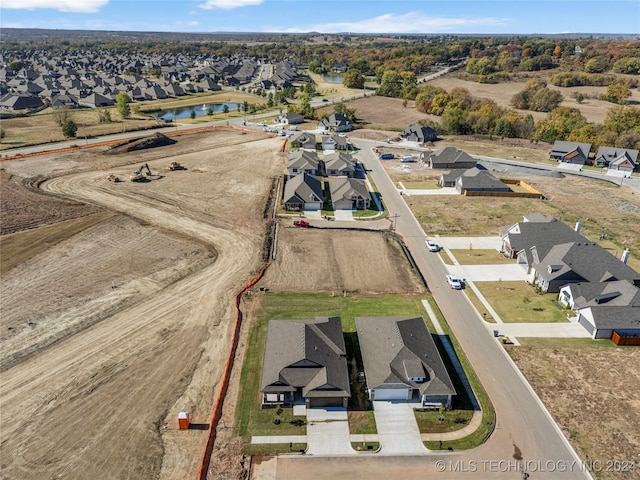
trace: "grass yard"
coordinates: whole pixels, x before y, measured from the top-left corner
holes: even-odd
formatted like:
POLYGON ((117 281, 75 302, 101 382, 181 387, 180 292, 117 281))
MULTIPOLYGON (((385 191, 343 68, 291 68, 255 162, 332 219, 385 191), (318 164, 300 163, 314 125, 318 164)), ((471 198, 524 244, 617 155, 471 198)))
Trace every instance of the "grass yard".
POLYGON ((492 323, 497 323, 491 314, 486 308, 479 298, 471 288, 466 288, 465 293, 471 302, 482 317, 486 321, 492 323))
POLYGON ((415 411, 415 415, 420 433, 443 433, 458 430, 469 424, 473 416, 473 410, 446 410, 441 412, 436 410, 428 411, 415 411))
POLYGON ((496 250, 489 249, 485 250, 477 249, 469 250, 471 249, 452 249, 451 252, 461 265, 484 265, 507 264, 515 264, 515 260, 507 258, 496 250))
POLYGON ((509 323, 552 323, 567 322, 566 312, 556 302, 557 294, 538 294, 527 282, 517 281, 504 281, 500 282, 474 282, 476 286, 492 306, 503 321, 509 323))
POLYGON ((348 411, 349 430, 351 434, 377 434, 377 429, 373 411, 369 410, 370 411, 348 411))
POLYGON ((295 443, 291 444, 286 443, 282 444, 245 444, 242 449, 242 453, 246 455, 273 455, 281 453, 289 453, 293 452, 304 453, 307 447, 307 443, 295 443))
POLYGON ((351 442, 351 446, 354 450, 359 451, 375 453, 380 447, 379 442, 351 442))
POLYGON ((437 190, 442 188, 438 180, 430 180, 428 181, 415 181, 417 182, 409 181, 403 181, 402 183, 406 189, 432 190, 437 190))

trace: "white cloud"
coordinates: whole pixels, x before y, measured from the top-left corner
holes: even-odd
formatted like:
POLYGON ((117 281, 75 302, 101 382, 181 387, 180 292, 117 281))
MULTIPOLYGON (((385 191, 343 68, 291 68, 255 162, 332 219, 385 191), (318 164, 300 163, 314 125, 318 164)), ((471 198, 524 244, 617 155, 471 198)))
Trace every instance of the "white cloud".
POLYGON ((25 9, 29 10, 46 8, 59 10, 65 12, 72 12, 95 13, 103 6, 107 4, 109 0, 3 0, 0 8, 15 9, 25 9))
POLYGON ((228 10, 233 9, 240 7, 258 5, 262 4, 264 0, 206 0, 205 3, 200 5, 201 8, 206 9, 213 9, 215 8, 228 10))
POLYGON ((328 23, 312 25, 290 29, 275 29, 271 31, 285 31, 291 33, 295 33, 316 31, 322 33, 339 33, 343 32, 366 33, 419 33, 462 32, 473 28, 478 29, 488 26, 507 25, 510 19, 493 17, 477 18, 462 18, 430 17, 418 12, 411 12, 402 15, 386 14, 371 18, 357 21, 328 23))

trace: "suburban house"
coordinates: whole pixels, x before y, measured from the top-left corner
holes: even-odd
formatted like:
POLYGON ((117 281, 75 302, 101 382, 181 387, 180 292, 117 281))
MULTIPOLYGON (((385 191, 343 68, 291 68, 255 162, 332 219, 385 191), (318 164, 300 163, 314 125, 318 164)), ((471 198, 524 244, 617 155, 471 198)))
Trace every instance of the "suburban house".
POLYGON ((469 169, 477 166, 477 161, 465 152, 454 147, 445 147, 445 148, 432 152, 422 152, 420 155, 420 161, 425 164, 428 168, 439 169, 469 169))
POLYGON ((36 95, 24 93, 8 93, 1 97, 0 98, 0 108, 14 111, 29 110, 33 110, 33 111, 41 109, 45 106, 41 99, 36 95))
POLYGON ((297 113, 292 112, 288 112, 281 115, 276 119, 278 123, 294 125, 295 124, 300 124, 305 122, 304 116, 297 113))
POLYGON ((560 289, 559 301, 573 310, 577 316, 577 320, 595 339, 612 337, 614 331, 623 336, 640 336, 640 288, 627 280, 618 280, 620 281, 579 283, 566 285, 560 289))
POLYGON ((314 176, 317 175, 322 175, 321 168, 321 161, 316 152, 315 151, 311 152, 304 150, 293 152, 289 155, 288 162, 288 168, 287 168, 289 176, 298 175, 304 173, 314 176))
POLYGON ((350 396, 350 388, 346 357, 346 351, 340 317, 317 317, 311 320, 269 320, 261 381, 262 405, 291 404, 298 400, 303 401, 307 407, 346 407, 350 396))
POLYGON ((333 153, 324 155, 324 163, 326 176, 330 177, 333 176, 339 176, 354 177, 357 162, 351 155, 340 152, 335 152, 333 153))
POLYGON ((518 263, 527 270, 529 282, 536 285, 544 292, 559 293, 559 300, 577 313, 577 321, 586 328, 594 338, 611 338, 614 330, 623 335, 640 334, 640 274, 626 265, 628 250, 620 260, 595 243, 590 241, 579 233, 580 226, 579 221, 575 230, 555 219, 535 214, 524 221, 502 229, 502 252, 509 257, 517 257, 518 263))
POLYGON ((620 171, 631 174, 637 166, 638 150, 601 146, 598 150, 594 161, 594 165, 608 168, 612 170, 620 171))
POLYGON ((317 211, 322 209, 324 198, 322 183, 313 176, 304 173, 304 174, 293 176, 285 184, 283 199, 283 203, 287 211, 317 211))
POLYGON ((369 397, 372 401, 393 400, 411 401, 415 398, 420 400, 422 406, 436 408, 442 406, 451 407, 452 396, 456 393, 441 357, 422 317, 356 317, 357 333, 363 361, 369 397))
POLYGON ((406 128, 400 135, 400 137, 408 141, 412 141, 422 143, 437 140, 437 132, 433 128, 425 126, 415 125, 406 128))
POLYGON ((298 148, 316 151, 316 135, 308 132, 296 132, 290 140, 291 146, 294 148, 298 148))
POLYGON ((348 150, 349 146, 347 138, 335 135, 321 135, 321 142, 322 150, 325 151, 343 150, 344 151, 348 150))
POLYGON ((458 177, 455 182, 455 187, 458 192, 466 196, 468 192, 509 192, 511 191, 510 187, 505 184, 489 172, 483 168, 474 167, 463 172, 458 177))
POLYGON ((353 128, 352 121, 342 114, 338 114, 334 113, 326 117, 317 124, 317 130, 326 130, 338 132, 342 132, 351 131, 353 128))
POLYGON ((560 141, 555 141, 549 156, 550 159, 560 162, 585 165, 589 163, 589 153, 591 148, 591 144, 574 142, 560 141))
POLYGON ((364 180, 345 177, 338 178, 333 178, 329 180, 329 185, 331 200, 334 210, 360 210, 370 208, 371 196, 367 188, 364 180))
POLYGON ((460 175, 459 171, 452 170, 444 173, 440 175, 439 183, 441 187, 456 187, 456 181, 460 175))

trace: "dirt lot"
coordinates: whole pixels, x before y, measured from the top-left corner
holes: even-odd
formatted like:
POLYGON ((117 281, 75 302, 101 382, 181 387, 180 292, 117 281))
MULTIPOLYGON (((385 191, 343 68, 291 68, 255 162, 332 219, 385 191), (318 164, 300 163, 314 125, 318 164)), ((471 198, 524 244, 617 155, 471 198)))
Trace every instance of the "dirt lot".
MULTIPOLYGON (((281 172, 283 158, 277 152, 281 142, 259 134, 239 136, 237 132, 215 131, 181 138, 176 145, 123 155, 106 155, 94 150, 52 158, 46 156, 3 162, 2 167, 15 178, 46 177, 41 189, 62 199, 60 205, 87 203, 102 210, 117 212, 37 253, 2 276, 2 360, 7 369, 2 372, 2 428, 0 432, 0 466, 3 478, 194 478, 200 466, 207 430, 178 431, 176 417, 180 410, 190 411, 193 422, 202 425, 208 422, 217 385, 228 352, 235 291, 254 275, 261 262, 264 227, 262 214, 273 176, 281 172), (148 162, 154 175, 149 183, 110 183, 104 177, 110 171, 126 179, 136 163, 148 162), (187 171, 168 172, 165 168, 172 159, 187 165, 187 171)), ((16 203, 31 195, 17 188, 16 203)), ((54 210, 47 194, 39 205, 54 210)), ((14 204, 3 190, 3 201, 14 204)), ((2 256, 12 254, 3 248, 2 256)))
POLYGON ((439 117, 424 114, 418 111, 415 107, 415 102, 410 101, 405 108, 402 99, 391 98, 378 96, 373 96, 365 98, 361 98, 348 102, 348 108, 355 109, 359 127, 376 130, 394 130, 399 132, 408 126, 415 124, 420 120, 429 118, 439 122, 439 117))
POLYGON ((602 467, 601 472, 593 471, 594 477, 600 480, 638 478, 640 443, 640 400, 637 394, 640 387, 640 349, 632 347, 616 347, 608 342, 604 345, 587 340, 575 340, 565 341, 537 339, 518 347, 509 347, 509 352, 530 382, 583 460, 589 460, 602 467), (635 462, 635 473, 621 471, 625 462, 635 462))
POLYGON ((407 263, 402 251, 396 242, 383 235, 374 233, 332 230, 329 236, 326 231, 313 229, 299 229, 289 226, 280 225, 278 240, 278 256, 267 272, 262 283, 272 290, 331 291, 339 292, 343 290, 361 293, 402 293, 421 292, 422 288, 417 277, 410 274, 406 267, 407 263), (375 263, 375 273, 370 266, 375 263))

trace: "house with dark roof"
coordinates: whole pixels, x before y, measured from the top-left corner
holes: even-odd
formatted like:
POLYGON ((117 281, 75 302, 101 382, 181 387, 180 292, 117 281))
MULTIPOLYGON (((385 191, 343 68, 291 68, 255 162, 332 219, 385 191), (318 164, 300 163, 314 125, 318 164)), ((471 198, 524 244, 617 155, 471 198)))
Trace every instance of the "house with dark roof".
POLYGON ((356 168, 356 160, 351 155, 341 152, 333 152, 335 153, 325 154, 323 160, 325 173, 327 177, 336 176, 344 176, 352 178, 354 176, 356 168))
POLYGON ((366 185, 364 180, 345 177, 329 179, 329 187, 332 203, 334 210, 360 210, 369 208, 371 201, 371 195, 366 185))
POLYGON ((304 116, 297 113, 292 112, 288 112, 281 115, 276 119, 278 123, 294 125, 295 124, 300 124, 305 122, 304 116))
POLYGON ((340 317, 316 317, 315 319, 299 320, 269 320, 261 381, 262 405, 292 404, 299 399, 308 407, 346 407, 350 396, 350 386, 346 358, 345 342, 340 317))
POLYGON ((289 154, 287 171, 290 176, 298 175, 304 173, 314 176, 317 175, 322 175, 320 159, 315 151, 300 150, 289 154))
POLYGON ((452 397, 456 393, 446 368, 422 317, 356 317, 357 334, 363 361, 369 397, 372 401, 395 400, 394 401, 419 399, 422 405, 426 407, 438 408, 442 405, 450 408, 452 397))
POLYGON ((13 111, 30 110, 35 111, 43 108, 44 104, 38 96, 25 93, 8 93, 0 98, 0 108, 13 111))
POLYGON ((427 166, 428 168, 439 169, 468 169, 476 167, 477 161, 465 152, 454 147, 444 147, 446 148, 431 152, 422 152, 420 155, 420 162, 427 166))
POLYGON ((589 154, 592 144, 562 141, 556 140, 549 154, 549 158, 555 161, 582 165, 590 163, 589 158, 589 154))
POLYGON ((316 150, 316 137, 314 133, 304 132, 297 132, 291 137, 290 141, 292 148, 298 148, 310 150, 316 150))
POLYGON ((317 211, 322 209, 324 199, 324 195, 321 182, 312 176, 305 173, 291 177, 286 183, 284 190, 283 203, 287 211, 317 211))
POLYGON ((333 113, 320 121, 317 125, 317 130, 326 130, 338 132, 342 132, 351 131, 353 127, 351 120, 344 115, 335 113, 333 113))
POLYGON ((456 179, 455 186, 456 190, 461 194, 466 195, 470 192, 509 192, 511 191, 510 187, 505 184, 499 179, 483 168, 475 167, 465 171, 456 179))
POLYGON ((437 140, 437 132, 433 128, 425 126, 417 125, 413 125, 406 128, 400 135, 400 137, 408 141, 412 141, 422 143, 437 140))
POLYGON ((625 171, 631 173, 637 165, 638 150, 613 147, 601 146, 598 150, 595 157, 594 164, 597 166, 608 168, 615 170, 625 171))

